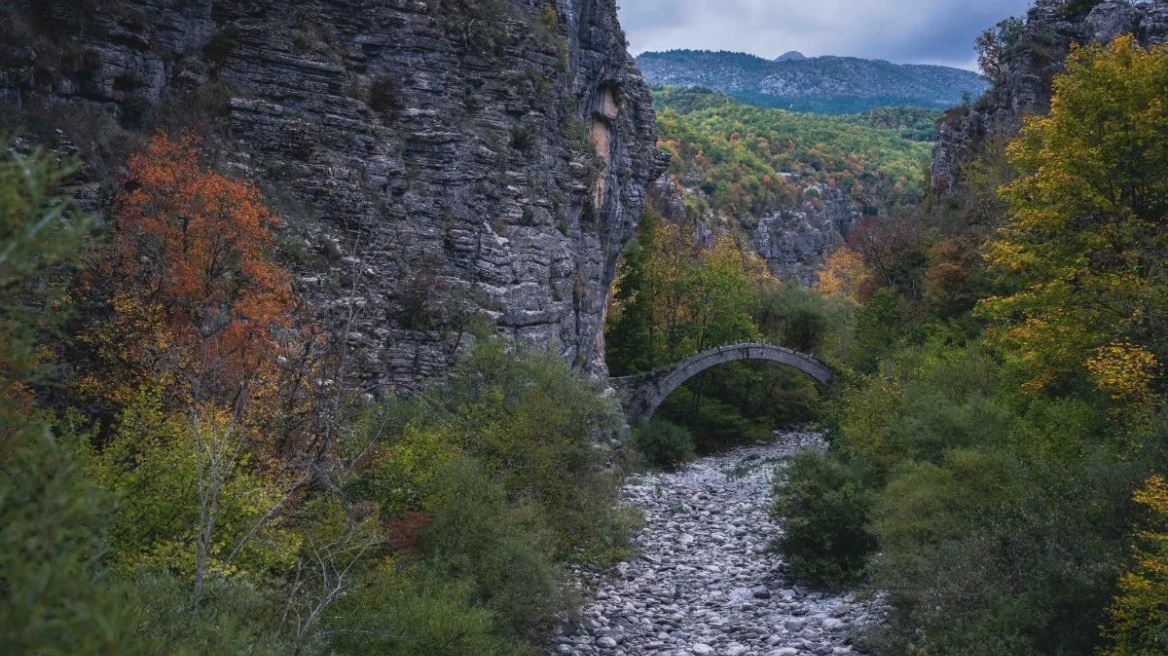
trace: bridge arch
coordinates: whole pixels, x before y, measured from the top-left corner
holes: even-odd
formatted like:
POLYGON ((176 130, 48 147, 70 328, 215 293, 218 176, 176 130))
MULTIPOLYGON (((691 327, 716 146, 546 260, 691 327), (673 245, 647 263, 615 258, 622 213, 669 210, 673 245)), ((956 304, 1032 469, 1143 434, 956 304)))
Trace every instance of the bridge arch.
POLYGON ((733 361, 748 360, 777 362, 799 370, 817 382, 821 388, 826 388, 831 382, 832 372, 826 363, 813 356, 786 348, 764 343, 740 343, 710 349, 697 354, 680 363, 644 374, 613 378, 609 381, 617 391, 630 424, 636 425, 650 419, 662 402, 681 385, 691 378, 712 367, 733 361))

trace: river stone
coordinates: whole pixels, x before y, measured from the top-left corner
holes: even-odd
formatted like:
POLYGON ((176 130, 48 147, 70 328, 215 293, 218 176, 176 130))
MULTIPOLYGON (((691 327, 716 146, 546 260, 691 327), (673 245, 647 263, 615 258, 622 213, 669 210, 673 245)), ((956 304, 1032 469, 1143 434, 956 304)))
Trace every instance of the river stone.
POLYGON ((634 538, 640 554, 633 560, 619 564, 611 577, 579 567, 573 571, 583 585, 592 592, 580 623, 559 627, 577 656, 703 656, 830 656, 847 647, 847 627, 862 629, 866 623, 880 620, 881 608, 851 596, 804 591, 787 578, 781 553, 757 553, 754 546, 772 541, 782 530, 769 513, 774 467, 802 450, 826 448, 820 435, 810 433, 784 434, 776 441, 705 459, 672 473, 657 473, 629 480, 621 490, 625 502, 642 510, 647 518, 641 532, 634 538), (684 503, 692 506, 694 512, 678 512, 684 503))

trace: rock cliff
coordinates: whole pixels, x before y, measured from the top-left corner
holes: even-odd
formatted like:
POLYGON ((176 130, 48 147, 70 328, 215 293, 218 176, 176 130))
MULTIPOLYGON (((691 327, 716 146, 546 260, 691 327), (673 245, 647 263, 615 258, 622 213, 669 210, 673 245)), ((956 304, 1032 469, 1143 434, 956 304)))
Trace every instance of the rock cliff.
POLYGON ((381 389, 443 374, 473 327, 487 325, 505 336, 555 350, 575 366, 603 373, 603 313, 618 254, 637 226, 646 186, 663 171, 649 94, 628 53, 612 0, 77 0, 70 2, 18 0, 0 11, 0 99, 13 111, 49 116, 62 105, 112 117, 125 129, 140 131, 159 125, 191 125, 211 135, 218 165, 245 175, 270 190, 286 220, 280 249, 297 274, 299 289, 356 358, 362 384, 381 389))
POLYGON ((1104 43, 1121 34, 1133 33, 1143 45, 1162 43, 1168 38, 1168 1, 1130 2, 1126 0, 1106 0, 1096 4, 1086 14, 1078 15, 1085 4, 1054 0, 1039 0, 1015 28, 1010 30, 998 63, 999 72, 992 87, 974 106, 951 110, 939 124, 939 138, 932 157, 932 182, 934 189, 943 190, 958 180, 960 165, 974 158, 990 137, 1011 135, 1019 129, 1024 115, 1045 113, 1049 109, 1053 78, 1063 70, 1064 62, 1072 44, 1104 43))
POLYGON ((798 191, 796 198, 750 218, 753 225, 744 224, 739 218, 709 208, 703 203, 687 203, 687 199, 704 199, 708 196, 697 186, 701 180, 694 179, 672 180, 663 178, 652 187, 648 199, 665 218, 678 225, 691 226, 698 241, 707 246, 712 245, 716 230, 741 236, 766 263, 770 272, 780 279, 809 287, 815 285, 826 258, 838 246, 843 244, 850 228, 862 216, 859 207, 840 190, 827 184, 811 184, 798 191))
POLYGON ((832 186, 816 184, 802 190, 798 209, 782 210, 760 217, 752 239, 755 250, 766 261, 771 272, 781 279, 792 281, 805 286, 815 285, 826 258, 834 249, 842 244, 850 228, 860 217, 860 209, 840 190, 832 186))

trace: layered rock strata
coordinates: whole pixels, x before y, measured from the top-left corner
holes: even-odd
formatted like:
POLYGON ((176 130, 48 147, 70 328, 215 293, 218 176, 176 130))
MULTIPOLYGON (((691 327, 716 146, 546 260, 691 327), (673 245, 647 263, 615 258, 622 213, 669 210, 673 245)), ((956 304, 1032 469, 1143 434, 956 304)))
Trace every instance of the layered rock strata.
POLYGON ((20 0, 2 10, 7 29, 0 30, 0 99, 13 111, 54 115, 46 109, 68 107, 109 116, 130 131, 182 126, 207 135, 217 164, 261 183, 285 218, 280 254, 295 269, 300 290, 354 357, 361 384, 378 390, 442 375, 473 331, 491 331, 554 351, 578 367, 603 373, 603 314, 617 256, 637 226, 646 185, 663 171, 649 95, 628 54, 611 0, 248 0, 80 0, 71 4, 20 0))

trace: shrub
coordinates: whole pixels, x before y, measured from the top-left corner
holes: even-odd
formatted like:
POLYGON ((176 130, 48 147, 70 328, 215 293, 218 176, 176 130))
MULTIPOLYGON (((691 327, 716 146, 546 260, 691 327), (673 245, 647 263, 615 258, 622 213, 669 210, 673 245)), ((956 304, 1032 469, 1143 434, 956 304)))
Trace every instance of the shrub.
POLYGON ((370 577, 364 586, 341 600, 330 615, 326 631, 328 646, 338 654, 362 655, 372 653, 394 656, 463 656, 469 654, 486 654, 502 656, 520 656, 531 651, 497 635, 494 614, 488 609, 469 604, 465 582, 421 574, 404 575, 391 571, 382 571, 370 577))
POLYGON ((594 444, 612 435, 617 426, 614 407, 555 354, 520 347, 510 352, 501 341, 479 341, 470 357, 451 371, 448 385, 422 401, 445 411, 445 417, 431 415, 430 421, 441 420, 453 429, 457 445, 485 466, 502 483, 510 500, 535 503, 546 511, 547 521, 555 536, 558 557, 599 561, 620 556, 628 537, 624 523, 615 509, 617 493, 614 477, 601 471, 602 462, 594 444))
MULTIPOLYGON (((0 426, 0 433, 12 440, 0 445, 4 465, 0 472, 0 652, 8 654, 36 653, 57 654, 85 653, 100 654, 119 653, 128 626, 134 621, 125 605, 115 603, 106 586, 93 578, 91 564, 103 549, 101 519, 112 504, 81 476, 71 449, 53 437, 43 417, 37 416, 30 424, 10 434, 11 424, 0 426)), ((6 423, 9 418, 0 397, 0 418, 6 423)))
POLYGON ((457 457, 459 451, 450 432, 440 427, 419 428, 413 424, 407 424, 401 431, 400 436, 392 446, 374 449, 359 470, 359 475, 352 478, 345 487, 346 495, 355 500, 376 502, 386 516, 393 517, 406 512, 419 510, 425 497, 431 492, 436 474, 447 463, 457 457))
POLYGON ((126 636, 117 653, 170 654, 181 656, 248 654, 262 656, 292 653, 292 646, 281 631, 281 599, 273 591, 246 580, 210 579, 198 605, 192 608, 189 584, 169 575, 139 570, 131 576, 112 581, 118 601, 134 611, 133 633, 126 636))
POLYGON ((943 656, 976 653, 991 656, 1092 653, 1099 644, 1098 631, 1125 547, 1121 539, 1129 515, 1127 493, 1134 481, 1131 466, 1097 454, 1071 465, 1024 461, 1005 453, 962 449, 949 452, 940 463, 919 463, 903 467, 885 488, 873 516, 872 531, 878 537, 881 551, 870 566, 874 586, 888 592, 896 609, 881 640, 889 653, 928 653, 943 656))
POLYGON ((939 461, 947 449, 1006 442, 1015 422, 1007 402, 994 393, 999 383, 998 366, 994 358, 979 348, 958 349, 942 345, 932 345, 925 349, 909 349, 901 351, 884 363, 881 372, 867 378, 861 386, 849 391, 841 419, 841 434, 837 444, 846 452, 864 457, 887 473, 903 462, 916 460, 939 461))
POLYGON ((384 73, 375 77, 372 81, 369 88, 369 107, 378 113, 387 121, 392 121, 404 108, 405 104, 400 83, 392 76, 384 73))
POLYGON ((81 220, 74 203, 60 192, 61 185, 75 169, 39 152, 25 158, 9 150, 6 139, 0 139, 0 264, 0 653, 118 654, 125 629, 133 623, 132 612, 114 601, 96 573, 104 547, 102 520, 113 504, 81 475, 74 445, 60 436, 49 415, 37 407, 33 388, 52 377, 42 338, 58 325, 61 313, 47 310, 62 298, 45 292, 56 287, 48 280, 63 262, 75 261, 88 221, 81 220))
POLYGON ((646 461, 653 466, 671 468, 694 459, 696 455, 694 439, 691 433, 684 428, 664 420, 654 419, 636 428, 633 437, 633 445, 646 461))
POLYGON ((773 514, 784 521, 784 531, 778 542, 794 577, 814 584, 832 587, 853 584, 863 573, 867 557, 876 550, 876 541, 866 526, 876 498, 874 469, 860 460, 843 460, 838 455, 804 452, 793 460, 784 474, 776 478, 773 514))
POLYGON ((565 609, 558 572, 553 560, 554 538, 546 528, 546 518, 537 506, 509 503, 505 491, 480 464, 469 459, 454 460, 439 471, 433 494, 426 500, 425 508, 431 519, 417 537, 425 566, 440 578, 467 582, 468 600, 491 610, 512 635, 534 637, 536 629, 549 628, 555 613, 565 609))
POLYGON ((840 341, 850 332, 852 319, 852 305, 846 301, 826 297, 815 291, 790 283, 764 286, 758 306, 754 312, 756 321, 768 340, 806 353, 820 353, 839 346, 840 341))

